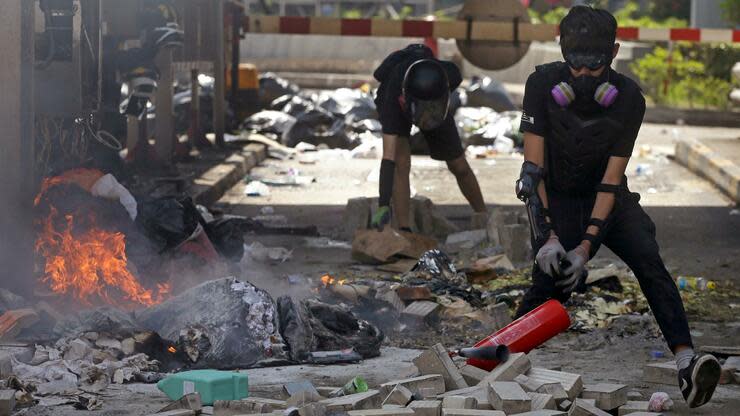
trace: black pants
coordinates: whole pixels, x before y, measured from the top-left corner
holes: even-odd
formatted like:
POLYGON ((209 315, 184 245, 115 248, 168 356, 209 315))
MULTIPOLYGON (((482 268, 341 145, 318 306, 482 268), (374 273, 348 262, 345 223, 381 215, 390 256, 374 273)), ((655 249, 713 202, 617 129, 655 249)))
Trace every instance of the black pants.
MULTIPOLYGON (((678 345, 692 346, 686 314, 677 287, 664 265, 659 253, 659 249, 655 236, 655 225, 639 204, 639 194, 629 192, 626 188, 616 195, 615 206, 600 236, 601 242, 609 248, 627 264, 634 273, 671 351, 678 345)), ((568 251, 580 244, 590 218, 596 195, 582 196, 561 195, 548 191, 549 211, 553 226, 565 250, 568 251)), ((532 286, 527 292, 517 313, 518 317, 528 312, 549 299, 553 298, 563 302, 569 298, 569 294, 563 294, 555 284, 554 279, 541 271, 537 265, 533 265, 532 286)), ((591 249, 594 255, 599 247, 599 243, 591 249)), ((540 246, 533 244, 536 253, 540 246)))

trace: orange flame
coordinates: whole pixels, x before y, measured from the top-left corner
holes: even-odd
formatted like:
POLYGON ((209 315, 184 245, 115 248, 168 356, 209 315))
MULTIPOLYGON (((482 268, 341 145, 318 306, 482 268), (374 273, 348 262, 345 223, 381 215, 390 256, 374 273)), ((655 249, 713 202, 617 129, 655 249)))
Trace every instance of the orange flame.
POLYGON ((169 346, 167 350, 168 352, 173 354, 177 352, 176 348, 172 346, 169 346))
MULTIPOLYGON (((62 220, 57 209, 51 206, 48 215, 40 220, 41 229, 35 243, 35 251, 45 259, 44 276, 41 280, 49 286, 54 293, 69 294, 86 306, 97 304, 101 300, 109 304, 127 308, 139 305, 151 305, 161 302, 170 291, 169 283, 159 284, 156 292, 146 289, 128 269, 124 235, 119 232, 104 230, 95 226, 93 211, 89 213, 92 226, 85 230, 75 229, 75 216, 66 214, 62 220)), ((56 184, 65 182, 57 178, 45 179, 42 188, 42 193, 56 184)), ((35 202, 40 201, 42 194, 38 195, 35 202)))
POLYGON ((328 286, 334 284, 342 285, 346 283, 347 279, 338 279, 340 280, 335 279, 329 275, 328 274, 321 277, 321 282, 325 285, 323 286, 328 286))

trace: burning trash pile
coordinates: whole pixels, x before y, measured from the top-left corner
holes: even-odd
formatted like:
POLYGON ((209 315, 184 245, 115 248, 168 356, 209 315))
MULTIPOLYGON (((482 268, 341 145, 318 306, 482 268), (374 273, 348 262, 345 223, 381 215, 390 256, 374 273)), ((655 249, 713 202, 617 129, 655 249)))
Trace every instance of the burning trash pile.
MULTIPOLYGON (((271 73, 260 75, 260 86, 261 102, 264 110, 250 116, 241 123, 241 131, 261 134, 291 148, 301 148, 319 146, 334 149, 360 149, 350 153, 348 157, 377 157, 378 153, 368 153, 366 148, 377 148, 377 142, 382 136, 376 108, 369 86, 365 85, 358 89, 341 88, 334 91, 317 93, 301 91, 299 87, 271 73)), ((468 88, 458 88, 451 99, 450 110, 454 115, 465 146, 471 146, 470 151, 479 158, 497 153, 506 155, 522 145, 518 124, 521 114, 514 105, 502 85, 486 77, 473 79, 468 88)), ((412 132, 412 150, 419 154, 428 154, 419 131, 415 128, 412 132)))

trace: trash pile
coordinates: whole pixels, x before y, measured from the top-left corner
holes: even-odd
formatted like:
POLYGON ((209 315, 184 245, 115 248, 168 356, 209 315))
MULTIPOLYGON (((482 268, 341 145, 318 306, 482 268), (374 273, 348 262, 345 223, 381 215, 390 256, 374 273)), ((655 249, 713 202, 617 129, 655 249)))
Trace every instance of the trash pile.
MULTIPOLYGON (((318 146, 331 149, 354 149, 359 146, 373 147, 381 137, 381 127, 373 98, 368 86, 358 89, 341 88, 334 91, 308 92, 271 73, 260 75, 261 99, 264 110, 252 115, 243 121, 240 127, 245 132, 260 134, 291 148, 318 146)), ((518 125, 521 114, 512 103, 505 89, 499 84, 489 78, 475 78, 467 89, 459 88, 453 95, 450 110, 454 114, 464 146, 475 146, 473 151, 481 158, 485 149, 490 153, 507 154, 522 146, 521 135, 518 131, 518 125)), ((418 129, 412 129, 412 151, 416 154, 426 154, 426 150, 418 129)), ((376 153, 369 156, 364 152, 358 152, 351 157, 376 157, 376 153)))

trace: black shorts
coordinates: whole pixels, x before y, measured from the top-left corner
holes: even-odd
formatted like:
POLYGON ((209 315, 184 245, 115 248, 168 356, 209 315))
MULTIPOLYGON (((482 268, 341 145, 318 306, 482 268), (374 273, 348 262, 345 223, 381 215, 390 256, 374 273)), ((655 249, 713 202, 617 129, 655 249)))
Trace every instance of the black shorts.
MULTIPOLYGON (((464 155, 464 151, 453 115, 448 113, 447 117, 440 126, 432 130, 422 132, 430 150, 431 159, 443 161, 450 161, 458 158, 464 155)), ((379 96, 376 100, 379 116, 379 120, 382 126, 382 131, 384 134, 401 136, 407 138, 410 136, 412 124, 406 115, 402 110, 398 102, 384 102, 379 96)))

